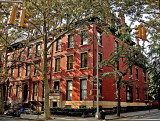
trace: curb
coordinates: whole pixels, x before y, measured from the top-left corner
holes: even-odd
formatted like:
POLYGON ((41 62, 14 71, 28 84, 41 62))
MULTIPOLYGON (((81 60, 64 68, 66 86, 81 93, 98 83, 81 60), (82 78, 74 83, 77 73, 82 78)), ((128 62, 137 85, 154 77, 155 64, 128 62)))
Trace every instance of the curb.
POLYGON ((131 117, 144 115, 156 113, 160 112, 160 111, 154 111, 156 112, 151 112, 147 113, 134 115, 130 116, 123 116, 112 118, 102 120, 104 121, 109 120, 113 120, 118 119, 131 117))

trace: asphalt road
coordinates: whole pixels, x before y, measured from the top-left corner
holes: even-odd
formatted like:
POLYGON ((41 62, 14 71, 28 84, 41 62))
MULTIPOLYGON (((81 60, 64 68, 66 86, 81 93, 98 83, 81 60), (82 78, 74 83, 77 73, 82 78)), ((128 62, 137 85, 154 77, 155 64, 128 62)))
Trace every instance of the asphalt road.
POLYGON ((124 118, 113 120, 111 121, 160 121, 160 112, 155 112, 157 113, 153 113, 144 115, 136 116, 132 117, 124 118))

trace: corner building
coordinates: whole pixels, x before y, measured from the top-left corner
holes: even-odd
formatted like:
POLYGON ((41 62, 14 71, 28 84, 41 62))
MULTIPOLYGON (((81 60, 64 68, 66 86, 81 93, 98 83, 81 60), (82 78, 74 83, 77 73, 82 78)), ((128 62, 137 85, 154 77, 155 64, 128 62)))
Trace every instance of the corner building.
MULTIPOLYGON (((119 45, 121 41, 114 35, 110 34, 102 34, 102 31, 96 26, 90 26, 82 30, 81 30, 76 34, 69 34, 64 36, 58 41, 54 45, 53 49, 52 68, 53 70, 51 84, 50 103, 50 107, 70 107, 75 108, 88 107, 96 107, 96 80, 97 70, 96 66, 97 62, 97 56, 99 62, 103 60, 107 59, 112 55, 110 55, 113 51, 119 45), (95 38, 95 34, 98 40, 95 38), (98 56, 96 55, 98 50, 98 56), (98 43, 98 48, 96 47, 98 43)), ((148 87, 146 74, 144 69, 135 65, 132 68, 124 78, 124 80, 134 80, 131 84, 123 86, 121 89, 121 107, 134 106, 146 106, 146 101, 148 100, 147 87, 148 87)), ((99 80, 99 106, 103 108, 112 108, 117 106, 116 93, 115 95, 116 90, 114 76, 102 78, 102 74, 105 72, 110 72, 114 71, 110 68, 105 66, 101 66, 98 70, 99 80)), ((122 59, 119 63, 119 68, 123 70, 122 59)))
MULTIPOLYGON (((78 29, 76 33, 72 34, 72 33, 64 35, 63 37, 53 44, 48 53, 48 79, 50 86, 50 93, 49 95, 50 107, 71 107, 73 108, 96 107, 96 80, 97 72, 96 63, 109 58, 114 49, 119 46, 121 42, 114 34, 115 31, 113 30, 112 34, 103 34, 103 32, 98 26, 94 25, 89 26, 78 29)), ((43 69, 41 56, 43 44, 40 40, 32 40, 28 46, 24 48, 18 44, 11 45, 14 50, 10 48, 7 55, 9 60, 15 59, 20 61, 13 63, 8 60, 7 66, 9 75, 10 75, 4 84, 4 99, 7 103, 11 103, 12 107, 16 106, 15 104, 19 105, 23 104, 23 107, 30 107, 36 109, 40 106, 43 111, 44 97, 44 87, 42 74, 32 65, 25 63, 21 63, 26 61, 31 62, 43 69)), ((144 69, 140 67, 135 65, 125 77, 124 75, 124 80, 134 80, 130 85, 126 85, 121 88, 121 107, 134 106, 146 106, 146 102, 148 99, 147 89, 148 87, 147 80, 147 76, 144 69)), ((115 85, 114 76, 102 78, 102 74, 105 72, 110 72, 114 71, 110 68, 105 66, 99 66, 98 72, 99 84, 99 106, 103 108, 111 108, 116 107, 117 103, 116 96, 116 89, 115 85)), ((123 70, 122 60, 119 60, 119 68, 123 70)), ((123 20, 120 21, 123 23, 123 20)))

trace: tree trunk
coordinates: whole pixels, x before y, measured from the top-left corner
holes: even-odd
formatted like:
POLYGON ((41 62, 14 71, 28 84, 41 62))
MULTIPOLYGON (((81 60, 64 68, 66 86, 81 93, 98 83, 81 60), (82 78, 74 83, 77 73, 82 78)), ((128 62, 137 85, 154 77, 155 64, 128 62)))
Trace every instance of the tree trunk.
POLYGON ((117 116, 120 117, 121 108, 121 104, 119 103, 121 103, 120 96, 120 88, 119 79, 116 86, 117 86, 117 116))
POLYGON ((121 105, 120 92, 120 86, 119 82, 121 81, 118 80, 117 84, 116 82, 116 89, 117 103, 117 116, 120 117, 121 109, 121 105))
POLYGON ((48 64, 47 63, 47 50, 48 52, 47 47, 47 28, 46 19, 46 15, 44 12, 44 29, 43 33, 44 31, 43 41, 44 45, 43 58, 43 72, 44 86, 45 95, 44 106, 44 111, 45 117, 46 119, 50 119, 50 113, 49 98, 49 89, 50 91, 47 75, 48 71, 47 68, 48 64))

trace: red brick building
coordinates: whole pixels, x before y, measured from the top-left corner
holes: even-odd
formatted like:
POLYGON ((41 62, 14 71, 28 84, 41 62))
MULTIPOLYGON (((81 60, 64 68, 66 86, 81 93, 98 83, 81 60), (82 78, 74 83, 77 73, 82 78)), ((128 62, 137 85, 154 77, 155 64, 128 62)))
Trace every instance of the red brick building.
MULTIPOLYGON (((108 35, 104 34, 100 36, 102 32, 98 27, 94 26, 90 26, 89 29, 82 31, 78 34, 73 35, 71 34, 65 35, 60 41, 62 46, 59 48, 59 42, 55 43, 53 53, 52 65, 53 71, 51 84, 51 88, 55 93, 51 94, 50 99, 50 103, 51 107, 57 106, 59 107, 63 107, 65 106, 77 108, 82 107, 96 107, 96 95, 94 95, 96 93, 96 75, 97 75, 96 71, 97 55, 96 56, 97 50, 97 44, 98 44, 98 61, 104 60, 109 58, 115 47, 120 42, 115 36, 110 34, 108 35), (90 36, 94 34, 101 38, 97 43, 97 40, 90 36), (90 91, 92 89, 94 94, 90 96, 90 91), (86 37, 83 36, 88 36, 86 37)), ((147 88, 148 86, 146 78, 145 70, 135 65, 132 69, 132 75, 129 74, 123 78, 126 80, 130 80, 131 78, 134 82, 130 85, 132 86, 127 85, 121 89, 121 99, 122 103, 121 103, 123 107, 130 106, 146 106, 145 102, 147 99, 147 88)), ((102 78, 101 74, 105 72, 110 72, 114 71, 107 67, 103 66, 99 68, 99 80, 100 88, 99 86, 100 95, 100 99, 99 106, 106 108, 116 107, 117 103, 116 102, 116 94, 115 96, 116 89, 114 85, 114 79, 113 75, 112 78, 108 77, 102 78)), ((123 69, 121 60, 119 66, 121 71, 123 69)))
MULTIPOLYGON (((101 29, 96 26, 90 25, 92 26, 81 28, 77 34, 66 34, 58 41, 53 45, 48 54, 48 79, 50 86, 50 107, 71 107, 75 108, 84 107, 96 107, 96 96, 94 95, 96 91, 96 83, 95 83, 97 72, 96 68, 97 60, 97 49, 98 51, 98 62, 109 58, 116 46, 118 46, 121 41, 113 34, 102 34, 101 29), (92 95, 90 94, 91 90, 94 90, 92 95), (95 39, 95 34, 98 39, 99 40, 95 39)), ((31 62, 42 68, 41 53, 42 44, 40 40, 35 40, 30 42, 30 45, 26 48, 18 48, 18 45, 14 45, 16 49, 8 51, 8 59, 10 60, 14 58, 20 61, 14 63, 8 62, 8 67, 10 75, 6 81, 6 101, 13 104, 16 103, 20 103, 32 107, 38 105, 38 102, 43 105, 44 92, 44 88, 42 75, 34 66, 23 63, 24 61, 31 62)), ((145 101, 148 100, 147 87, 148 87, 146 74, 144 69, 137 66, 133 66, 131 73, 127 73, 129 74, 123 78, 126 80, 132 79, 134 82, 130 85, 126 85, 121 88, 121 107, 132 106, 146 106, 145 101)), ((99 87, 100 97, 99 106, 104 108, 108 108, 115 107, 117 103, 115 92, 116 90, 115 86, 113 86, 114 82, 114 77, 108 77, 102 78, 102 74, 105 72, 109 72, 114 71, 107 66, 101 66, 98 71, 99 77, 99 87)), ((123 69, 121 59, 120 61, 119 67, 123 69)))

